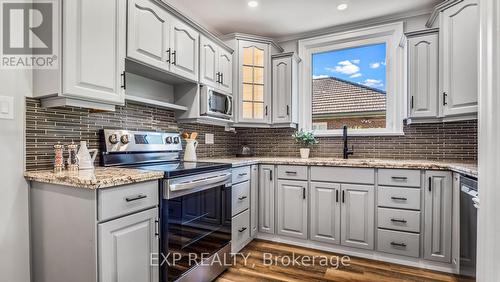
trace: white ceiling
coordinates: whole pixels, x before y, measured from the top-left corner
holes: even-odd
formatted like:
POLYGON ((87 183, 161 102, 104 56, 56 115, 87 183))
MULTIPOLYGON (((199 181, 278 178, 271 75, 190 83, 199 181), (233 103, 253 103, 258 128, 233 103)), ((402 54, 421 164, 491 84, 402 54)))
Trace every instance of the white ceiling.
POLYGON ((432 7, 443 0, 256 0, 260 3, 257 8, 250 8, 247 4, 249 0, 163 0, 205 26, 210 30, 219 34, 226 34, 234 32, 248 33, 276 38, 281 38, 324 28, 377 18, 415 12, 431 11, 432 7), (350 6, 344 11, 338 11, 336 7, 341 3, 346 3, 350 6))

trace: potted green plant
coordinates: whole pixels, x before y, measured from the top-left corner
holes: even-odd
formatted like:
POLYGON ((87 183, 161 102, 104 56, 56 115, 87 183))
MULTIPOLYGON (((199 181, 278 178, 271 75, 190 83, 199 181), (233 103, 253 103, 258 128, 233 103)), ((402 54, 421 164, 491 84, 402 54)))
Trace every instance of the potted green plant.
POLYGON ((313 133, 308 131, 305 131, 301 129, 300 131, 297 131, 292 135, 295 140, 301 147, 300 152, 301 158, 305 159, 309 158, 310 151, 310 147, 318 143, 313 133))

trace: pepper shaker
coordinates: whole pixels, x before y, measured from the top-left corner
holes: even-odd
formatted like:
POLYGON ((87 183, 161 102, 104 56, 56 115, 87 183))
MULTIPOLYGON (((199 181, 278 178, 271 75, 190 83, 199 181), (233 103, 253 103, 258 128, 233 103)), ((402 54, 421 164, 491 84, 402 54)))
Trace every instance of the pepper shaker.
POLYGON ((67 169, 70 171, 77 171, 79 167, 78 162, 77 154, 78 150, 78 145, 73 142, 71 144, 67 145, 68 156, 67 163, 67 169))

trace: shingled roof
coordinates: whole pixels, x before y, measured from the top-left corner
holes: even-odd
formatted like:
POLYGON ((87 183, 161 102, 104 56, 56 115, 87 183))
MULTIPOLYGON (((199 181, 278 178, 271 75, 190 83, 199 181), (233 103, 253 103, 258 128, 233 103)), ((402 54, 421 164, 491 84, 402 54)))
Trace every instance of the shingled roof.
POLYGON ((337 78, 331 77, 326 78, 313 79, 313 100, 312 104, 313 114, 319 115, 326 114, 351 113, 355 113, 378 112, 386 110, 386 93, 381 90, 354 83, 337 78))

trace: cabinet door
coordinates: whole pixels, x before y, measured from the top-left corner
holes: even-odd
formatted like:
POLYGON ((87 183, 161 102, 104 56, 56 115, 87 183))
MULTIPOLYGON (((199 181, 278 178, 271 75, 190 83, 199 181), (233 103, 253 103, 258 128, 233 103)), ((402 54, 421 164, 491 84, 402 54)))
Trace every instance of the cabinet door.
POLYGON ((452 116, 477 113, 478 89, 478 53, 479 31, 479 10, 477 0, 466 0, 442 12, 440 16, 440 26, 441 38, 440 45, 442 46, 440 55, 442 62, 441 71, 442 79, 442 89, 441 102, 443 106, 443 116, 452 116))
POLYGON ((272 76, 272 94, 273 110, 272 114, 273 118, 273 123, 284 123, 291 122, 291 111, 292 79, 292 59, 290 56, 285 58, 281 58, 273 59, 272 64, 273 71, 272 76))
POLYGON ((424 117, 429 118, 438 116, 438 93, 439 89, 438 80, 438 33, 433 33, 408 39, 409 47, 409 84, 410 106, 410 116, 416 118, 424 117))
POLYGON ((340 228, 341 216, 340 193, 341 193, 340 184, 329 183, 311 182, 310 187, 311 218, 310 227, 311 240, 329 243, 338 244, 340 243, 340 228))
POLYGON ((239 84, 238 107, 238 122, 247 123, 255 123, 268 124, 271 120, 270 74, 270 64, 269 45, 261 43, 239 40, 239 84))
POLYGON ((232 54, 221 48, 219 48, 218 59, 218 66, 219 66, 218 70, 220 74, 219 85, 218 87, 224 91, 228 93, 232 93, 232 66, 233 62, 232 58, 232 54))
POLYGON ((341 245, 372 250, 374 247, 374 216, 375 212, 374 203, 374 186, 341 184, 342 193, 341 230, 341 245))
POLYGON ((128 27, 127 50, 127 56, 139 61, 164 70, 169 70, 170 66, 169 62, 171 55, 170 40, 169 42, 170 33, 171 17, 159 6, 150 0, 129 0, 128 13, 128 27))
POLYGON ((277 234, 303 239, 307 239, 307 181, 278 180, 277 191, 277 234))
POLYGON ((70 1, 63 5, 63 60, 62 70, 63 80, 62 90, 64 96, 71 96, 82 99, 113 104, 124 104, 124 91, 121 76, 125 69, 124 65, 126 40, 126 6, 125 1, 109 1, 90 0, 88 1, 70 1))
POLYGON ((426 171, 426 186, 424 200, 425 205, 424 212, 424 259, 443 262, 450 262, 451 256, 451 242, 452 238, 451 234, 452 218, 451 214, 452 210, 452 177, 450 172, 436 171, 426 171))
POLYGON ((274 166, 270 165, 261 165, 259 171, 259 215, 259 231, 261 232, 275 234, 274 221, 275 197, 274 166))
POLYGON ((159 250, 158 245, 158 238, 156 234, 158 230, 157 222, 158 210, 159 209, 155 208, 103 223, 98 225, 98 245, 99 281, 117 281, 124 282, 128 281, 132 282, 141 281, 159 281, 158 267, 150 265, 151 254, 158 254, 159 250))
POLYGON ((259 176, 258 165, 251 165, 250 194, 250 236, 254 238, 257 233, 258 229, 258 198, 259 176))
POLYGON ((199 33, 195 30, 180 20, 174 18, 171 25, 170 36, 172 50, 171 67, 171 71, 186 78, 196 81, 198 80, 198 70, 199 48, 199 33))
POLYGON ((218 87, 218 51, 219 47, 214 43, 204 36, 201 36, 200 41, 200 83, 214 87, 218 87))

